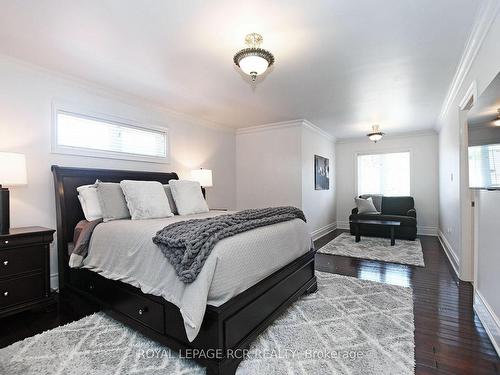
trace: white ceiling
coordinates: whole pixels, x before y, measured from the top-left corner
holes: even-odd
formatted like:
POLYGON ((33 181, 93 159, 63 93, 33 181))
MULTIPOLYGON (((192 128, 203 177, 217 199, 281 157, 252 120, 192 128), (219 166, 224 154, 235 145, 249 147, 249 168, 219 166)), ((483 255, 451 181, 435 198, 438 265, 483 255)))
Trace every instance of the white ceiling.
POLYGON ((364 135, 376 121, 387 134, 433 128, 481 1, 461 0, 317 0, 313 1, 295 0, 270 1, 192 0, 88 0, 84 1, 26 0, 22 1, 0 0, 0 53, 12 56, 52 69, 151 100, 174 110, 232 127, 241 127, 304 118, 340 138, 364 135), (275 68, 254 87, 232 64, 233 53, 244 46, 244 36, 250 32, 259 32, 265 37, 263 46, 276 56, 275 68))

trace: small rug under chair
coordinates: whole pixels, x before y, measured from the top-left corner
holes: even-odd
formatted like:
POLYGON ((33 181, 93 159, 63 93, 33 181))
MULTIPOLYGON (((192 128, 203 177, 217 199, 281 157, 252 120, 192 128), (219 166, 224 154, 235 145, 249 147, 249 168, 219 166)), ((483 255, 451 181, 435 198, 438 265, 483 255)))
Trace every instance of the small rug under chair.
MULTIPOLYGON (((318 291, 300 299, 258 337, 238 369, 237 374, 394 374, 401 375, 414 373, 414 320, 411 288, 390 285, 327 273, 317 272, 318 291)), ((0 374, 34 374, 38 375, 67 374, 81 375, 86 374, 204 374, 205 370, 192 360, 181 358, 176 353, 132 330, 102 313, 97 313, 77 321, 26 339, 0 350, 0 374)))
POLYGON ((345 256, 357 258, 376 260, 388 262, 425 267, 421 243, 419 239, 413 241, 396 239, 394 246, 390 246, 390 238, 365 237, 361 236, 360 242, 355 243, 355 236, 348 233, 342 233, 317 251, 320 253, 345 256))

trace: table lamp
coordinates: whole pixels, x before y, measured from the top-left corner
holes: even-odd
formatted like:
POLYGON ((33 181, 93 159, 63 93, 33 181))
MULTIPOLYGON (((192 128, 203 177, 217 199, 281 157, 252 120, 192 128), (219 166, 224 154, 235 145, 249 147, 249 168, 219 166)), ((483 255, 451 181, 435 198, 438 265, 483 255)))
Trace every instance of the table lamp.
POLYGON ((0 234, 8 234, 10 229, 10 218, 9 195, 9 191, 8 187, 18 186, 27 184, 26 164, 25 155, 21 154, 4 152, 0 152, 0 234))
POLYGON ((200 168, 201 169, 192 170, 191 173, 191 180, 199 182, 202 188, 203 195, 205 196, 206 192, 205 193, 205 188, 214 186, 213 185, 212 178, 212 170, 200 168))
POLYGON ((205 188, 207 187, 211 187, 213 186, 212 177, 212 170, 200 168, 201 169, 192 170, 191 173, 191 180, 199 182, 201 186, 205 188))

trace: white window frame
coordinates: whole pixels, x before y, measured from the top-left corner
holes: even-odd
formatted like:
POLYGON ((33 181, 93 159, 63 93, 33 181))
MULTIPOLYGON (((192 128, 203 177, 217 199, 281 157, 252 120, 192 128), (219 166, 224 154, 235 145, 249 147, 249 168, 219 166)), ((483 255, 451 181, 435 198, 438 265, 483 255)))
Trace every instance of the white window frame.
POLYGON ((56 101, 52 102, 52 126, 51 149, 52 153, 87 157, 113 159, 167 164, 170 163, 170 146, 169 131, 168 127, 164 126, 145 124, 135 120, 127 119, 114 115, 101 113, 97 111, 75 104, 56 101), (151 156, 128 153, 85 148, 62 145, 57 144, 58 134, 57 118, 59 113, 67 114, 82 118, 110 123, 130 128, 159 132, 165 135, 166 141, 165 157, 151 156))
POLYGON ((408 152, 410 161, 410 196, 414 196, 414 165, 413 150, 410 148, 388 148, 384 149, 371 151, 358 151, 354 153, 354 182, 355 184, 354 189, 356 192, 356 196, 360 196, 358 189, 358 156, 365 155, 387 154, 392 153, 399 153, 408 152))

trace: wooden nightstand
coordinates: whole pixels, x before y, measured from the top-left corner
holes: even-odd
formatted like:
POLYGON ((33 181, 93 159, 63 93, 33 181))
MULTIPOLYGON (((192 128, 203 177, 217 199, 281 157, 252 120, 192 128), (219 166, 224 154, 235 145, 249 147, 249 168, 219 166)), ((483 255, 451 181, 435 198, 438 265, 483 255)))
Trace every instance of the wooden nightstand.
POLYGON ((36 307, 44 306, 55 301, 51 296, 50 285, 49 246, 53 239, 54 230, 40 227, 26 227, 22 228, 11 228, 10 233, 6 235, 0 235, 0 318, 9 315, 36 307))

